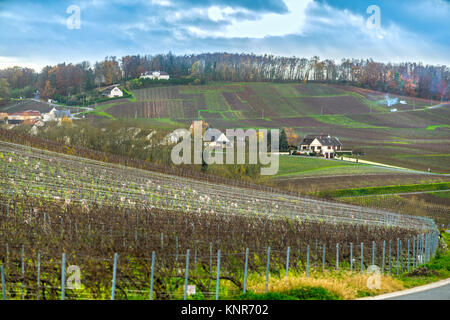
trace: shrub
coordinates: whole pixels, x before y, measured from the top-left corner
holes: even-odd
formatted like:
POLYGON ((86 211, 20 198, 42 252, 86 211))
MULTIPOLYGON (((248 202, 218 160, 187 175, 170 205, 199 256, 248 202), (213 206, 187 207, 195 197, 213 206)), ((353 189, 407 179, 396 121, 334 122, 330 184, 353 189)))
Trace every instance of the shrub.
POLYGON ((236 298, 243 300, 338 300, 338 297, 322 287, 315 287, 305 286, 299 288, 290 290, 285 292, 270 292, 262 294, 258 294, 251 292, 246 293, 239 296, 236 298))

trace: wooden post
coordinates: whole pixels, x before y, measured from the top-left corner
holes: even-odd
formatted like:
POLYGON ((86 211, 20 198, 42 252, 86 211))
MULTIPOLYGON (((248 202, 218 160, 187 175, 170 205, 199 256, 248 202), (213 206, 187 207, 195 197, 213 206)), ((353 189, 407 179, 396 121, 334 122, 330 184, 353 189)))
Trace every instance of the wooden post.
POLYGON ((326 245, 324 244, 322 248, 323 249, 322 252, 323 250, 322 257, 322 269, 324 273, 325 270, 325 263, 326 249, 326 245))
POLYGON ((111 296, 111 300, 115 300, 115 291, 116 281, 117 265, 118 255, 116 252, 114 255, 113 271, 112 286, 111 296))
POLYGON ((6 300, 6 287, 5 276, 4 267, 5 266, 1 265, 1 274, 2 290, 3 300, 6 300))
POLYGON ((308 279, 309 277, 309 268, 310 252, 310 247, 311 246, 307 245, 307 266, 306 275, 308 279))
POLYGON ((392 255, 391 257, 392 246, 392 242, 393 241, 389 240, 389 277, 391 274, 391 265, 392 257, 391 259, 392 255))
POLYGON ((268 292, 269 286, 269 280, 270 264, 270 245, 267 249, 267 255, 266 272, 266 292, 268 292))
POLYGON ((24 300, 25 294, 25 267, 24 250, 24 245, 22 245, 21 256, 21 264, 22 282, 22 300, 24 300))
POLYGON ((187 289, 188 283, 189 265, 189 257, 190 251, 188 248, 186 255, 186 262, 185 279, 184 296, 184 300, 188 299, 187 298, 187 289))
POLYGON ((399 257, 400 254, 399 249, 400 249, 399 246, 400 240, 401 239, 397 238, 397 275, 399 275, 399 266, 400 268, 399 262, 400 264, 399 257))
POLYGON ((288 276, 289 271, 289 267, 290 251, 290 247, 288 247, 287 250, 286 266, 286 279, 288 276))
POLYGON ((339 245, 337 242, 336 247, 336 269, 338 272, 339 268, 339 245))
POLYGON ((40 249, 38 252, 38 260, 37 264, 38 262, 37 269, 37 300, 39 300, 40 283, 40 259, 41 261, 40 249))
POLYGON ((354 271, 353 270, 353 243, 350 243, 350 272, 354 271))
POLYGON ((154 277, 155 259, 155 251, 153 251, 152 254, 151 275, 150 284, 150 300, 153 300, 153 293, 154 277))
POLYGON ((361 274, 364 270, 364 244, 362 241, 361 246, 361 274))
POLYGON ((249 250, 249 248, 246 248, 245 262, 244 275, 244 282, 243 291, 244 295, 246 293, 247 281, 248 264, 249 250))
POLYGON ((64 252, 62 255, 62 263, 61 280, 61 300, 65 300, 65 269, 66 257, 64 252))
POLYGON ((217 255, 217 267, 216 284, 216 300, 220 299, 219 298, 219 294, 220 278, 220 261, 221 253, 219 248, 217 255))
POLYGON ((375 265, 375 241, 372 241, 372 265, 375 265))
POLYGON ((410 239, 408 239, 407 248, 407 254, 408 252, 407 261, 407 271, 409 274, 410 268, 410 239))

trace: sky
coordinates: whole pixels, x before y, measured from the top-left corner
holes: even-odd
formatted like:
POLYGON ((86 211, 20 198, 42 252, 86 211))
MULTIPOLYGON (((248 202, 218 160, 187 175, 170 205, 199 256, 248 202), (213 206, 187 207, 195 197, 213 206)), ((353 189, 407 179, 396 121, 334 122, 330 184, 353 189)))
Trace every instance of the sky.
POLYGON ((450 0, 290 0, 78 0, 50 0, 46 1, 14 0, 0 0, 0 68, 18 65, 40 71, 43 66, 66 62, 76 63, 86 61, 93 63, 109 56, 120 57, 131 54, 156 54, 161 53, 188 54, 206 52, 220 52, 266 54, 282 56, 310 57, 318 56, 322 59, 333 59, 338 62, 343 58, 371 59, 383 62, 421 62, 425 64, 450 65, 450 0))

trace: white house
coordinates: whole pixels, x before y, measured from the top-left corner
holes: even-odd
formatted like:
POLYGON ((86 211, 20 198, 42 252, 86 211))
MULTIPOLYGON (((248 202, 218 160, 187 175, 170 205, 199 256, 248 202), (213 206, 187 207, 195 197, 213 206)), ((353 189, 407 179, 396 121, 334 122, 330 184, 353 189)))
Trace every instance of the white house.
POLYGON ((217 130, 218 131, 211 129, 207 129, 204 135, 204 139, 209 141, 211 142, 205 142, 205 146, 208 146, 214 148, 218 147, 223 148, 229 148, 233 147, 233 143, 227 138, 225 134, 217 130))
POLYGON ((342 151, 342 143, 336 137, 332 137, 328 135, 307 135, 302 141, 299 148, 300 153, 309 153, 313 152, 319 154, 328 159, 332 159, 335 157, 336 151, 342 151))
POLYGON ((150 72, 146 72, 140 76, 141 79, 162 80, 168 80, 170 79, 170 75, 167 73, 163 71, 154 71, 150 72))
POLYGON ((116 86, 111 86, 103 91, 102 94, 104 96, 106 96, 110 98, 118 97, 122 97, 123 95, 123 91, 121 90, 116 86))
POLYGON ((55 121, 63 118, 66 117, 70 119, 72 118, 72 116, 69 110, 58 110, 55 108, 54 107, 51 111, 43 115, 43 120, 44 122, 51 121, 55 121))

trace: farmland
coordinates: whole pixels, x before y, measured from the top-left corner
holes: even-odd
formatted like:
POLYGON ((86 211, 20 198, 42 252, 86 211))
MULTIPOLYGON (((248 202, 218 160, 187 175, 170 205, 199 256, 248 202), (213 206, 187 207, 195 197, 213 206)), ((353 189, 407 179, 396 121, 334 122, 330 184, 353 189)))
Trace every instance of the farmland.
MULTIPOLYGON (((192 298, 213 299, 216 287, 221 298, 239 298, 248 276, 248 290, 260 292, 265 271, 273 284, 287 274, 294 280, 296 276, 307 277, 318 270, 363 271, 373 262, 384 267, 385 272, 419 266, 417 252, 426 248, 428 260, 435 248, 435 225, 431 218, 439 224, 448 224, 448 194, 432 188, 421 194, 386 194, 386 186, 427 185, 449 182, 448 174, 449 106, 426 110, 426 101, 413 101, 415 109, 392 113, 379 104, 380 94, 355 91, 349 87, 313 84, 216 83, 203 86, 175 86, 135 90, 133 99, 120 99, 99 104, 89 116, 115 118, 113 127, 124 132, 136 132, 135 123, 146 128, 141 135, 145 138, 151 128, 187 127, 193 119, 204 119, 214 127, 225 128, 292 127, 300 137, 306 134, 325 132, 339 137, 346 149, 364 150, 364 159, 420 170, 402 170, 348 162, 301 157, 282 156, 277 176, 261 178, 259 186, 236 180, 159 169, 151 163, 129 159, 124 162, 120 155, 101 154, 101 147, 91 152, 75 146, 55 143, 53 150, 64 154, 4 142, 0 142, 1 192, 0 231, 2 235, 0 257, 5 266, 8 299, 58 299, 62 294, 60 275, 63 267, 75 265, 81 269, 82 289, 66 289, 66 299, 144 299, 180 299, 184 298, 184 283, 195 285, 198 293, 192 298), (344 193, 350 189, 379 186, 384 193, 365 196, 344 193), (321 200, 310 195, 324 195, 335 200, 321 200), (387 256, 398 249, 401 256, 387 256), (338 197, 332 192, 343 192, 346 197, 338 197), (81 153, 92 159, 75 157, 81 153)), ((60 128, 63 132, 78 131, 76 122, 72 128, 60 128)), ((102 128, 107 119, 95 123, 102 128)), ((9 142, 20 142, 10 137, 9 142)))
POLYGON ((277 128, 288 127, 293 128, 300 137, 309 134, 327 133, 339 137, 346 149, 357 149, 365 152, 364 159, 425 171, 429 168, 432 172, 449 173, 448 158, 450 142, 448 127, 450 120, 450 104, 445 104, 437 108, 428 108, 432 105, 439 105, 439 101, 397 96, 408 103, 394 106, 400 111, 391 114, 390 109, 383 105, 384 93, 343 85, 330 85, 311 83, 213 83, 207 85, 159 87, 135 90, 133 99, 123 99, 103 104, 98 108, 102 115, 120 119, 135 118, 153 123, 159 119, 168 119, 188 126, 192 120, 203 119, 216 128, 277 128))
MULTIPOLYGON (((133 94, 137 102, 160 104, 167 107, 169 114, 174 105, 183 112, 174 113, 170 117, 179 120, 191 121, 198 118, 229 121, 238 120, 257 120, 262 118, 274 121, 277 119, 315 116, 320 115, 357 115, 389 113, 389 109, 380 105, 384 97, 381 93, 365 94, 352 87, 343 87, 319 84, 295 84, 249 83, 213 83, 203 86, 183 86, 159 87, 135 90, 133 94)), ((122 114, 120 110, 127 110, 131 102, 121 101, 120 105, 114 102, 112 113, 116 113, 117 116, 130 117, 127 113, 122 114)), ((403 107, 403 111, 424 108, 425 104, 422 100, 414 99, 405 99, 415 105, 403 107)), ((145 104, 141 106, 134 106, 138 111, 138 117, 151 118, 159 118, 159 114, 139 114, 140 108, 145 108, 145 104)))
MULTIPOLYGON (((214 298, 213 288, 221 288, 215 293, 230 298, 242 292, 247 277, 252 278, 267 269, 272 277, 280 277, 284 272, 306 273, 307 277, 314 267, 362 270, 375 261, 383 265, 387 274, 402 259, 402 270, 406 270, 404 263, 408 257, 408 268, 417 265, 418 261, 409 259, 427 241, 427 258, 435 251, 435 225, 431 220, 314 199, 281 192, 275 189, 255 185, 244 188, 231 184, 224 184, 148 171, 2 142, 0 146, 1 198, 0 226, 2 250, 0 256, 4 266, 8 299, 56 299, 63 296, 68 299, 148 299, 150 293, 153 299, 183 299, 183 283, 196 284, 201 298, 214 298), (72 265, 78 266, 82 275, 81 289, 61 288, 61 270, 72 265), (387 253, 400 239, 404 245, 400 256, 387 258, 387 253), (349 255, 359 256, 360 262, 354 264, 349 255), (364 244, 371 248, 364 256, 364 244)), ((249 283, 248 290, 257 288, 258 284, 249 283)))

